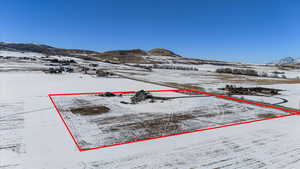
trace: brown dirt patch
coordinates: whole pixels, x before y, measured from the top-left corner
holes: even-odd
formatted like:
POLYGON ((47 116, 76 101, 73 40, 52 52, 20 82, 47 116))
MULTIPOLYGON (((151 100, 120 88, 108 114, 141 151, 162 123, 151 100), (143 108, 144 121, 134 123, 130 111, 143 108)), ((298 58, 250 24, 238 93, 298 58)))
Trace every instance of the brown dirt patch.
POLYGON ((276 115, 271 113, 266 113, 262 114, 258 114, 257 117, 261 118, 265 118, 276 117, 276 115))
POLYGON ((111 109, 105 106, 84 106, 86 107, 75 108, 71 109, 71 112, 75 114, 86 115, 97 115, 109 112, 110 110, 111 109))

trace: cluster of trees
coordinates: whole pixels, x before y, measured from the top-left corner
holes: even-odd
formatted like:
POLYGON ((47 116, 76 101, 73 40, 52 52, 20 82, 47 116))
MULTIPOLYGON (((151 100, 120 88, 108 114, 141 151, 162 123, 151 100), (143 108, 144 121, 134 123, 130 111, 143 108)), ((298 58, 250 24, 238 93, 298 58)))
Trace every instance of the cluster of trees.
POLYGON ((270 75, 268 73, 264 72, 263 71, 260 75, 256 70, 250 69, 240 69, 224 68, 220 68, 215 70, 217 71, 215 72, 220 73, 225 73, 241 75, 255 76, 262 77, 278 78, 282 78, 286 79, 287 78, 283 73, 281 76, 277 73, 274 73, 270 75))
POLYGON ((219 73, 224 73, 235 74, 242 75, 255 76, 259 76, 258 72, 256 70, 250 69, 238 69, 224 68, 223 68, 216 69, 216 72, 219 73))
POLYGON ((180 70, 185 70, 194 71, 198 71, 198 69, 194 67, 177 66, 171 65, 161 65, 155 64, 150 68, 157 69, 165 69, 180 70))
POLYGON ((51 68, 47 68, 49 69, 43 72, 47 73, 56 74, 61 74, 62 72, 66 72, 71 73, 75 70, 74 69, 70 67, 49 67, 51 68))
POLYGON ((96 75, 99 77, 106 77, 114 75, 114 73, 105 71, 100 69, 99 68, 96 72, 96 75))
POLYGON ((35 58, 27 57, 22 57, 8 56, 0 56, 0 59, 9 60, 27 60, 36 61, 36 59, 35 58))
POLYGON ((49 58, 43 58, 42 60, 51 62, 52 63, 59 63, 59 64, 64 66, 69 65, 73 63, 78 63, 76 61, 72 59, 68 60, 65 59, 61 60, 54 58, 55 59, 49 58))
POLYGON ((49 68, 49 69, 45 71, 45 73, 58 74, 62 73, 63 72, 63 68, 59 67, 60 68, 51 68, 53 67, 49 68))
POLYGON ((136 64, 138 65, 130 65, 133 66, 143 68, 149 70, 147 71, 152 71, 152 69, 164 69, 179 70, 195 71, 197 71, 199 70, 195 67, 182 66, 168 65, 161 65, 157 64, 151 65, 144 66, 146 65, 142 65, 136 64))

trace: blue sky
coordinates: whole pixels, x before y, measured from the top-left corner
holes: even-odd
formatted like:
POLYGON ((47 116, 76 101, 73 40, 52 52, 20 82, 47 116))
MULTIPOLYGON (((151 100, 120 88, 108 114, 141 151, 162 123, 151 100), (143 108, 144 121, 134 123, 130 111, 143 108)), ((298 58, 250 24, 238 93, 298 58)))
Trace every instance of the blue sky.
POLYGON ((238 61, 256 63, 265 63, 288 56, 299 57, 300 47, 300 21, 300 1, 286 0, 104 0, 88 0, 82 1, 74 0, 70 1, 66 0, 2 0, 0 7, 0 41, 19 42, 35 42, 65 48, 77 48, 101 51, 121 49, 141 48, 147 50, 153 48, 167 48, 187 57, 204 58, 232 61, 238 61))

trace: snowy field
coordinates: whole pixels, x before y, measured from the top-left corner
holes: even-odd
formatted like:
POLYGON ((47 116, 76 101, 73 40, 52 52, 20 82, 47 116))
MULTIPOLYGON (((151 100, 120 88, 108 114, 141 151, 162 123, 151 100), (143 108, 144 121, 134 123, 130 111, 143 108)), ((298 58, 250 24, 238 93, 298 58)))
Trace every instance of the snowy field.
POLYGON ((289 113, 283 111, 255 106, 250 104, 246 104, 212 97, 206 95, 194 96, 188 96, 173 92, 153 92, 152 96, 177 97, 181 97, 174 99, 154 102, 146 101, 136 104, 122 104, 121 101, 130 102, 130 97, 134 94, 128 94, 120 96, 110 97, 103 97, 95 95, 78 95, 52 96, 56 105, 70 129, 81 149, 86 149, 139 140, 168 135, 213 127, 230 124, 260 119, 285 115, 289 113), (110 111, 98 111, 94 114, 86 114, 101 108, 108 108, 110 111))
MULTIPOLYGON (((45 56, 44 54, 0 51, 0 56, 12 58, 1 60, 0 69, 0 169, 109 169, 118 168, 122 169, 151 168, 190 169, 200 168, 204 169, 223 168, 227 169, 238 168, 292 168, 296 169, 300 168, 300 129, 299 116, 292 116, 260 122, 235 126, 142 142, 83 152, 79 152, 77 148, 49 99, 47 94, 56 93, 99 92, 108 91, 131 91, 159 89, 172 89, 167 87, 121 78, 102 78, 91 75, 85 75, 77 73, 46 74, 39 71, 49 69, 51 63, 42 59, 74 60, 78 63, 70 66, 78 67, 83 66, 91 68, 102 69, 129 77, 152 82, 187 84, 202 87, 209 91, 215 91, 226 84, 241 84, 245 86, 259 86, 284 89, 281 95, 274 97, 242 96, 245 98, 274 104, 280 102, 281 98, 289 100, 280 105, 299 109, 299 101, 300 89, 299 84, 274 84, 278 79, 264 78, 260 80, 275 80, 269 85, 262 85, 255 77, 228 75, 219 75, 214 72, 216 68, 229 66, 201 65, 192 65, 200 71, 184 71, 155 69, 151 73, 141 68, 124 65, 97 62, 98 66, 94 67, 89 66, 93 62, 71 57, 61 56, 45 56)), ((285 112, 237 103, 209 97, 190 98, 170 100, 163 103, 144 103, 136 105, 111 104, 113 101, 89 95, 80 97, 56 97, 55 100, 61 108, 68 123, 72 123, 72 130, 84 148, 121 142, 127 134, 131 137, 127 140, 146 138, 145 129, 141 128, 133 130, 131 123, 142 124, 146 120, 150 121, 159 117, 168 118, 167 123, 157 128, 166 130, 166 134, 176 132, 196 129, 242 121, 262 118, 265 112, 276 116, 286 114, 285 112), (104 103, 112 107, 113 113, 103 116, 83 116, 72 114, 68 109, 73 108, 82 104, 78 99, 92 105, 104 103), (103 118, 106 116, 119 117, 125 114, 131 114, 130 119, 116 123, 112 121, 104 122, 103 118), (175 126, 169 121, 174 114, 180 115, 175 126), (111 129, 119 128, 123 130, 114 130, 113 137, 109 138, 112 134, 111 129), (98 123, 91 123, 97 117, 98 123), (103 137, 99 140, 99 134, 103 137)), ((270 73, 277 70, 273 67, 258 66, 254 66, 259 72, 266 71, 270 73)), ((298 76, 299 70, 285 71, 288 78, 294 78, 298 76)), ((169 96, 179 96, 179 93, 165 93, 169 96)), ((158 56, 152 59, 160 59, 158 56)), ((172 58, 165 58, 167 61, 172 58)))
POLYGON ((0 85, 1 92, 0 123, 0 134, 1 138, 0 143, 0 167, 5 168, 47 168, 47 164, 38 165, 40 160, 47 162, 55 159, 57 155, 57 151, 64 147, 64 152, 77 152, 71 140, 53 107, 48 97, 49 93, 84 92, 104 90, 125 90, 118 84, 123 83, 129 90, 140 90, 145 88, 150 89, 167 89, 159 86, 149 85, 144 83, 136 82, 125 79, 113 79, 97 78, 87 75, 83 76, 79 74, 71 74, 57 75, 45 74, 41 72, 4 72, 0 73, 1 78, 0 85))
MULTIPOLYGON (((275 78, 258 77, 252 76, 238 75, 214 73, 216 69, 222 66, 202 65, 197 67, 200 71, 187 71, 177 70, 159 69, 155 69, 151 72, 144 71, 128 70, 114 70, 118 73, 124 75, 128 77, 139 79, 151 82, 155 82, 164 84, 173 83, 182 84, 186 84, 195 86, 203 88, 209 91, 218 91, 218 87, 219 88, 225 87, 226 84, 233 85, 241 85, 254 86, 270 84, 282 83, 286 82, 288 85, 289 81, 287 79, 275 78)), ((195 67, 194 65, 190 67, 195 67)))
POLYGON ((183 135, 113 147, 83 152, 79 152, 54 108, 47 95, 51 93, 65 93, 111 91, 135 91, 143 89, 168 89, 170 88, 119 78, 97 78, 88 75, 74 74, 51 75, 38 72, 0 72, 0 81, 0 169, 78 169, 143 168, 168 168, 173 169, 178 168, 183 169, 200 168, 204 169, 223 168, 227 169, 238 168, 281 168, 298 169, 300 165, 300 129, 299 116, 292 116, 260 122, 183 135))
MULTIPOLYGON (((268 67, 260 65, 250 67, 256 69, 260 72, 266 72, 270 73, 274 71, 280 71, 285 72, 285 75, 291 79, 269 78, 250 76, 239 75, 223 74, 215 73, 216 68, 224 68, 229 66, 221 66, 209 65, 203 64, 205 65, 189 65, 192 67, 197 67, 198 71, 185 71, 177 70, 155 69, 151 72, 131 70, 114 70, 117 72, 128 77, 145 81, 149 82, 153 82, 166 85, 171 84, 176 86, 177 84, 183 88, 187 86, 191 87, 190 86, 205 90, 209 92, 214 92, 223 93, 224 91, 218 89, 223 88, 227 85, 234 85, 238 87, 262 87, 280 89, 284 90, 278 95, 268 97, 262 96, 237 96, 242 97, 256 101, 274 104, 280 103, 284 98, 288 101, 278 105, 280 105, 297 109, 300 109, 300 97, 299 99, 300 91, 300 81, 296 77, 300 76, 300 73, 298 69, 286 71, 279 70, 273 67, 268 67)), ((187 66, 186 64, 181 66, 187 66)), ((234 68, 236 67, 228 67, 230 68, 234 68)))

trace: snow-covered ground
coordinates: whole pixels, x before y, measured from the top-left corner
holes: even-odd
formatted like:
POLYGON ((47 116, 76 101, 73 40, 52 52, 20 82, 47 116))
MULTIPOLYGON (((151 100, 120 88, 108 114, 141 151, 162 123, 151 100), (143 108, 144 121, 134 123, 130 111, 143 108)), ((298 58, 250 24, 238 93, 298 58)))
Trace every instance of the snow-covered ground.
POLYGON ((300 94, 300 80, 296 78, 300 75, 300 69, 286 70, 280 70, 276 67, 260 65, 254 65, 248 66, 252 69, 254 69, 260 72, 266 72, 270 74, 275 71, 284 72, 288 79, 277 78, 261 77, 239 75, 223 74, 217 73, 214 71, 218 68, 238 68, 240 67, 226 66, 219 66, 207 64, 200 65, 196 65, 176 64, 178 66, 186 66, 195 67, 199 70, 197 71, 169 70, 170 69, 155 69, 151 72, 144 71, 126 70, 114 70, 118 73, 128 77, 142 80, 152 82, 163 84, 181 84, 183 88, 185 84, 186 85, 199 87, 204 89, 209 92, 215 92, 224 93, 218 88, 223 88, 227 85, 234 85, 238 87, 262 87, 279 89, 283 89, 282 94, 280 95, 270 97, 252 96, 237 96, 242 97, 256 101, 259 101, 272 104, 279 103, 284 99, 288 100, 287 102, 279 105, 290 107, 296 109, 300 109, 300 98, 298 97, 300 94))
MULTIPOLYGON (((70 95, 66 96, 53 96, 55 103, 78 143, 81 149, 91 148, 150 138, 202 129, 240 122, 260 119, 269 117, 286 115, 290 113, 256 106, 249 104, 244 104, 227 100, 211 97, 197 97, 193 96, 163 101, 157 101, 153 103, 147 101, 137 104, 122 104, 121 101, 129 102, 130 96, 126 95, 113 97, 103 97, 95 95, 70 95), (86 112, 100 106, 104 106, 110 109, 108 112, 104 112, 100 114, 90 115, 86 115, 76 114, 76 110, 84 107, 86 112)), ((171 92, 162 92, 160 93, 151 93, 155 96, 162 95, 166 97, 177 96, 185 96, 182 94, 171 92)))
MULTIPOLYGON (((77 73, 47 74, 39 71, 50 68, 50 63, 42 59, 75 60, 77 67, 83 66, 91 68, 108 70, 131 78, 143 80, 148 82, 186 84, 202 87, 209 91, 217 91, 226 84, 249 86, 258 86, 283 89, 282 94, 274 97, 248 96, 243 96, 244 98, 275 104, 285 99, 289 101, 279 105, 300 109, 300 84, 284 84, 284 79, 264 78, 219 74, 215 73, 215 69, 224 67, 237 68, 243 68, 243 66, 219 66, 208 64, 197 65, 175 64, 179 66, 190 66, 195 67, 200 71, 188 71, 157 69, 150 72, 142 68, 125 65, 88 61, 77 58, 62 56, 47 56, 37 53, 0 51, 0 78, 0 169, 71 169, 156 168, 187 169, 201 168, 205 169, 220 168, 230 169, 237 168, 289 168, 300 169, 300 129, 299 116, 291 116, 265 121, 176 136, 154 140, 83 152, 79 152, 77 148, 49 99, 48 94, 55 93, 101 92, 106 91, 131 91, 159 89, 172 89, 168 87, 121 78, 102 78, 91 75, 85 75, 77 73), (89 65, 92 63, 97 63, 96 67, 89 65), (268 85, 262 85, 266 80, 268 85), (9 59, 3 57, 12 57, 9 59)), ((122 105, 132 112, 150 113, 148 110, 162 114, 171 111, 183 111, 197 107, 199 103, 208 107, 209 113, 220 112, 220 106, 227 101, 209 97, 204 98, 178 99, 165 104, 156 103, 152 104, 122 105)), ((247 110, 247 106, 237 103, 231 103, 237 116, 229 116, 216 119, 218 123, 226 124, 236 120, 241 121, 238 117, 242 117, 246 120, 257 119, 257 112, 274 113, 281 116, 282 112, 257 107, 247 110)), ((260 65, 245 65, 262 72, 271 73, 275 71, 285 72, 287 78, 296 78, 299 74, 299 70, 279 70, 275 67, 260 65)), ((77 129, 85 134, 85 138, 93 143, 97 143, 99 134, 97 129, 82 123, 85 128, 77 129), (94 138, 89 136, 94 134, 94 138)), ((173 65, 174 58, 167 57, 163 59, 168 63, 173 65)), ((62 98, 61 106, 66 106, 69 101, 62 98)), ((162 60, 160 56, 150 56, 152 60, 162 60)), ((81 123, 82 117, 77 116, 76 124, 81 123)), ((179 94, 170 92, 171 97, 179 94)))
POLYGON ((76 169, 143 168, 204 168, 281 168, 300 168, 300 129, 299 116, 292 116, 266 121, 183 135, 101 149, 83 152, 79 152, 47 96, 50 93, 62 93, 137 90, 146 89, 168 89, 170 88, 119 78, 96 78, 92 76, 74 73, 70 74, 55 75, 38 72, 0 72, 0 137, 0 168, 33 169, 76 169))
POLYGON ((268 169, 278 169, 283 168, 298 169, 300 165, 299 121, 299 117, 294 116, 285 118, 231 127, 179 136, 173 137, 141 143, 134 145, 124 145, 124 152, 135 146, 139 147, 145 152, 139 152, 134 155, 112 160, 108 162, 105 160, 98 162, 85 163, 81 165, 91 169, 104 168, 122 168, 126 169, 137 168, 160 168, 173 169, 177 168, 188 169, 194 168, 209 169, 221 168, 222 169, 234 169, 238 168, 247 169, 259 168, 268 169))
MULTIPOLYGON (((53 75, 40 72, 0 72, 1 79, 0 82, 1 95, 0 132, 1 139, 0 144, 0 168, 29 168, 33 169, 37 168, 62 168, 71 161, 80 162, 84 155, 78 152, 66 130, 54 109, 48 97, 48 93, 57 93, 103 91, 108 91, 113 90, 122 92, 125 88, 129 90, 154 89, 168 89, 168 88, 146 84, 125 79, 119 79, 113 78, 109 79, 103 78, 96 78, 88 75, 72 74, 53 75), (78 159, 74 158, 79 155, 78 159)), ((86 161, 90 158, 86 156, 86 161)))

